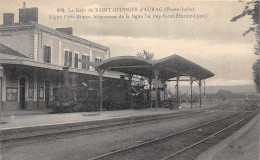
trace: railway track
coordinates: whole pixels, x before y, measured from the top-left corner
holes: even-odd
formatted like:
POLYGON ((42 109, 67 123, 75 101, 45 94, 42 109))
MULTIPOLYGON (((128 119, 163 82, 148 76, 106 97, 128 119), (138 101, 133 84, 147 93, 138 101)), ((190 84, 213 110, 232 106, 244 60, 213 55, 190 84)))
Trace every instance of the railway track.
POLYGON ((56 126, 52 127, 52 126, 41 127, 41 128, 37 127, 35 128, 31 127, 16 131, 16 130, 11 132, 8 130, 3 130, 0 134, 2 146, 0 148, 9 148, 15 146, 20 145, 42 141, 58 139, 74 136, 97 133, 102 131, 111 130, 127 127, 130 125, 134 126, 138 126, 157 123, 171 119, 177 119, 195 116, 201 113, 213 112, 218 111, 223 109, 227 109, 231 107, 231 105, 220 105, 211 108, 207 108, 196 111, 186 111, 181 113, 177 113, 162 115, 151 116, 143 117, 129 118, 110 122, 106 121, 99 123, 93 125, 88 123, 88 122, 80 124, 65 124, 60 126, 56 126))
POLYGON ((235 112, 230 115, 205 123, 195 126, 167 136, 156 139, 125 148, 107 153, 90 159, 88 160, 115 159, 121 160, 125 159, 129 160, 134 159, 134 160, 141 159, 157 159, 161 160, 176 159, 193 159, 205 150, 214 145, 231 134, 249 121, 253 116, 257 114, 258 110, 255 106, 251 105, 246 105, 242 110, 235 112))

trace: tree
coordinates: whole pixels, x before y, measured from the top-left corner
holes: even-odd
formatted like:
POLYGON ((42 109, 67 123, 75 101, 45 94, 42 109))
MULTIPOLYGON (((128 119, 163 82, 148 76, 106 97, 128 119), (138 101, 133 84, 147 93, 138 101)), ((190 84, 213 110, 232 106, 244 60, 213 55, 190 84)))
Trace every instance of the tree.
POLYGON ((251 16, 252 20, 253 20, 253 24, 248 30, 243 33, 243 37, 244 36, 250 32, 255 32, 256 39, 256 43, 254 47, 254 54, 259 55, 260 53, 260 30, 259 19, 260 11, 259 13, 260 1, 258 0, 253 0, 249 2, 248 1, 244 9, 241 14, 236 16, 231 19, 231 22, 234 22, 241 18, 242 18, 247 15, 251 16))
MULTIPOLYGON (((244 36, 250 32, 255 32, 256 42, 255 46, 254 47, 254 54, 259 55, 260 55, 260 26, 259 22, 260 18, 259 16, 260 14, 259 9, 260 5, 260 1, 258 0, 252 0, 248 2, 247 3, 244 9, 241 14, 236 16, 231 19, 231 22, 234 22, 241 18, 242 18, 247 15, 251 16, 253 23, 251 27, 245 32, 243 33, 243 37, 244 36)), ((260 59, 258 59, 254 64, 252 68, 253 72, 253 77, 257 92, 260 93, 260 83, 259 79, 260 73, 260 59)))
POLYGON ((252 68, 253 72, 253 76, 254 82, 256 85, 256 89, 259 94, 260 92, 260 59, 258 59, 254 64, 252 68))
POLYGON ((150 53, 149 51, 143 50, 143 52, 138 52, 137 56, 145 59, 151 61, 154 59, 154 53, 150 53))

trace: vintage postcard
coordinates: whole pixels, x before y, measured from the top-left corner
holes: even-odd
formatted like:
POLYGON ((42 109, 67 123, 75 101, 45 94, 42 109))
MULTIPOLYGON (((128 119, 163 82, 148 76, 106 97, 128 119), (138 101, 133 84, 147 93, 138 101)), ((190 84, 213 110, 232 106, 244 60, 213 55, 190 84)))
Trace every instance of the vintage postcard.
POLYGON ((259 56, 260 42, 259 10, 260 2, 256 0, 148 0, 66 0, 47 0, 43 1, 29 0, 0 0, 0 156, 0 160, 19 160, 104 159, 148 159, 191 159, 202 160, 238 159, 259 160, 259 116, 258 112, 260 103, 260 60, 259 56))

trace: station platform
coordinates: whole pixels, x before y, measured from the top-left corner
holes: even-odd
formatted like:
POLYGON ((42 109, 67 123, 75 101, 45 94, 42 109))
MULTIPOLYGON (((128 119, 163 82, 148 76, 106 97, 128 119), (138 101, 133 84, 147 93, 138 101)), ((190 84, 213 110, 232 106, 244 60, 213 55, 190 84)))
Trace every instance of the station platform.
POLYGON ((211 107, 219 105, 215 103, 207 104, 202 104, 202 108, 199 108, 198 104, 194 104, 192 110, 190 104, 186 103, 182 103, 179 110, 170 110, 167 108, 151 108, 139 110, 119 110, 113 111, 91 112, 85 112, 63 113, 49 114, 46 110, 40 111, 10 111, 2 114, 1 121, 0 130, 13 129, 18 128, 31 127, 51 125, 54 125, 70 123, 77 123, 82 122, 93 121, 108 120, 121 118, 138 117, 153 115, 157 115, 168 114, 177 112, 190 111, 194 111, 211 107))
MULTIPOLYGON (((255 117, 249 122, 244 126, 231 135, 220 142, 214 146, 203 152, 194 160, 224 160, 222 159, 229 160, 235 160, 233 159, 240 160, 259 160, 260 156, 259 151, 260 147, 259 142, 260 133, 259 129, 260 125, 260 114, 258 113, 259 114, 255 117)), ((260 106, 260 103, 257 105, 260 106)))
POLYGON ((29 113, 23 114, 14 114, 8 113, 8 116, 1 117, 0 133, 1 141, 5 142, 10 144, 17 141, 29 139, 31 140, 32 138, 37 139, 37 137, 48 137, 54 135, 66 135, 72 133, 87 132, 91 132, 103 129, 127 125, 142 123, 146 122, 157 121, 170 118, 176 118, 188 115, 194 112, 198 112, 201 110, 207 109, 215 106, 219 106, 220 104, 213 103, 211 104, 206 104, 199 107, 198 104, 194 104, 192 110, 190 104, 181 104, 179 110, 169 110, 169 108, 153 108, 138 110, 121 110, 113 111, 91 112, 62 113, 56 114, 37 114, 36 116, 34 112, 31 116, 29 113))

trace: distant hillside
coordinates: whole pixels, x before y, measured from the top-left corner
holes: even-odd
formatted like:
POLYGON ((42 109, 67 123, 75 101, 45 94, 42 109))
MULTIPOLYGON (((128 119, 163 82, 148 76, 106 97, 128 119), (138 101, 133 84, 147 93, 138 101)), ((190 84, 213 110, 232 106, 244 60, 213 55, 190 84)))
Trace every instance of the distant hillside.
POLYGON ((210 93, 215 93, 219 91, 220 90, 228 90, 234 93, 256 93, 256 90, 254 85, 240 85, 236 86, 210 86, 206 87, 206 91, 208 91, 210 93))
MULTIPOLYGON (((256 93, 255 86, 253 85, 239 85, 235 86, 206 86, 206 93, 216 93, 220 90, 228 90, 234 93, 256 93)), ((188 93, 186 92, 190 93, 190 86, 180 86, 179 88, 182 93, 188 93)), ((198 85, 194 85, 196 86, 193 86, 193 91, 197 93, 199 92, 199 89, 198 85)), ((171 89, 174 93, 175 89, 175 88, 171 87, 171 89)), ((202 87, 202 94, 204 91, 204 87, 202 87)))

